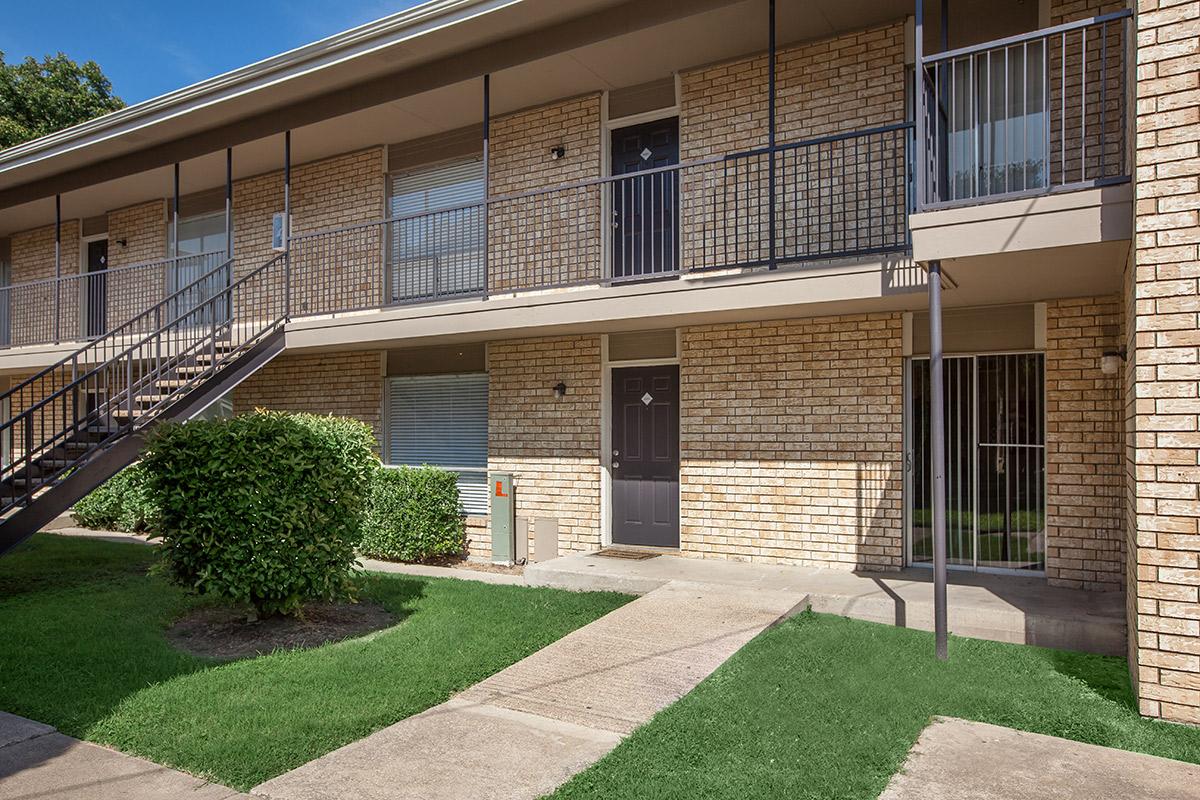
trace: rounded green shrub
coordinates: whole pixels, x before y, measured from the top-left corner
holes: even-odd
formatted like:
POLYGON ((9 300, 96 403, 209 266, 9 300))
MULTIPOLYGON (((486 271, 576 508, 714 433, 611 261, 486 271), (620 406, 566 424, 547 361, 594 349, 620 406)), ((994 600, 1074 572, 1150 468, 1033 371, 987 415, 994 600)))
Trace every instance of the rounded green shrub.
POLYGON ((129 532, 138 532, 147 528, 147 520, 155 515, 154 503, 146 484, 146 470, 140 462, 126 467, 74 505, 72 515, 78 525, 88 528, 129 532))
POLYGON ((350 596, 352 573, 371 476, 378 466, 371 427, 352 419, 262 411, 228 419, 194 421, 161 427, 151 438, 144 457, 148 489, 158 505, 151 529, 162 539, 163 566, 174 581, 197 592, 252 606, 261 614, 296 613, 309 600, 330 601, 350 596))
POLYGON ((421 467, 378 468, 373 475, 359 550, 363 555, 392 560, 416 562, 442 557, 463 555, 467 549, 464 519, 460 509, 456 474, 445 470, 427 466, 421 467))

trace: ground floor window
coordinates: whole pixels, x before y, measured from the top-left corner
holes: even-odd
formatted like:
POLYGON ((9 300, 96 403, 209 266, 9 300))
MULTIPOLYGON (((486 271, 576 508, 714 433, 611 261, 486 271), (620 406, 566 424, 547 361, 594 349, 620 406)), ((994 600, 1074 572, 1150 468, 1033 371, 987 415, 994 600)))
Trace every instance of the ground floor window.
POLYGON ((385 459, 388 465, 437 466, 457 472, 461 503, 465 513, 479 515, 488 514, 487 477, 488 379, 486 372, 465 374, 392 376, 386 379, 386 426, 385 459))
MULTIPOLYGON (((944 362, 945 439, 948 563, 954 567, 1044 572, 1046 542, 1044 356, 1040 353, 1005 354, 945 357, 944 362)), ((907 482, 910 557, 912 564, 932 563, 932 501, 933 491, 928 358, 915 358, 910 361, 906 415, 908 441, 907 482)))

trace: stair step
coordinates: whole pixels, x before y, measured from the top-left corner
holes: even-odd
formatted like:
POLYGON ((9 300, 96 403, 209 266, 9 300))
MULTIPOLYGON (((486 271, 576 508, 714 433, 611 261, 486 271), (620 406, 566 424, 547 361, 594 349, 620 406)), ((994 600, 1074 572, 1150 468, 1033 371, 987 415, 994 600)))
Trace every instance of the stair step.
POLYGON ((192 381, 184 379, 162 379, 154 382, 155 387, 161 389, 174 389, 183 388, 192 383, 192 381))
POLYGON ((145 405, 155 404, 172 398, 175 395, 169 394, 145 394, 143 395, 139 395, 134 398, 136 404, 145 405))

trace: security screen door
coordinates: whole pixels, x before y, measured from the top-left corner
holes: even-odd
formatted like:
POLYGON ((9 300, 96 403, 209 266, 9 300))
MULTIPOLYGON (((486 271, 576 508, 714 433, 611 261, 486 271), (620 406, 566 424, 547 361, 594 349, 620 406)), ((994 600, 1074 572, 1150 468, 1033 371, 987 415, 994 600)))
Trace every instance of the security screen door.
MULTIPOLYGON (((946 484, 946 512, 949 565, 982 570, 1044 571, 1045 565, 1045 474, 1044 359, 1041 353, 946 357, 944 361, 946 484)), ((907 410, 909 449, 906 455, 910 557, 913 565, 933 562, 932 505, 933 489, 928 358, 911 359, 907 410)))

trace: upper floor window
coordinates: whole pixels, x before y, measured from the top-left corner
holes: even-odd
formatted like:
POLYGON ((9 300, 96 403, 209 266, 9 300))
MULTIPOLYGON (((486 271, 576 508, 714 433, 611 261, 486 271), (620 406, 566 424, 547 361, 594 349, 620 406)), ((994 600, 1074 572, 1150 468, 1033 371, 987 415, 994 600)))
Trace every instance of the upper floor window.
POLYGON ((436 295, 464 295, 481 291, 484 278, 484 218, 482 205, 485 189, 482 158, 473 157, 394 173, 391 178, 389 208, 391 220, 389 235, 390 259, 388 297, 393 303, 436 295))
POLYGON ((178 225, 179 237, 178 248, 174 246, 174 226, 169 224, 169 238, 172 253, 179 256, 224 251, 226 247, 226 220, 224 212, 213 213, 181 218, 178 225))

